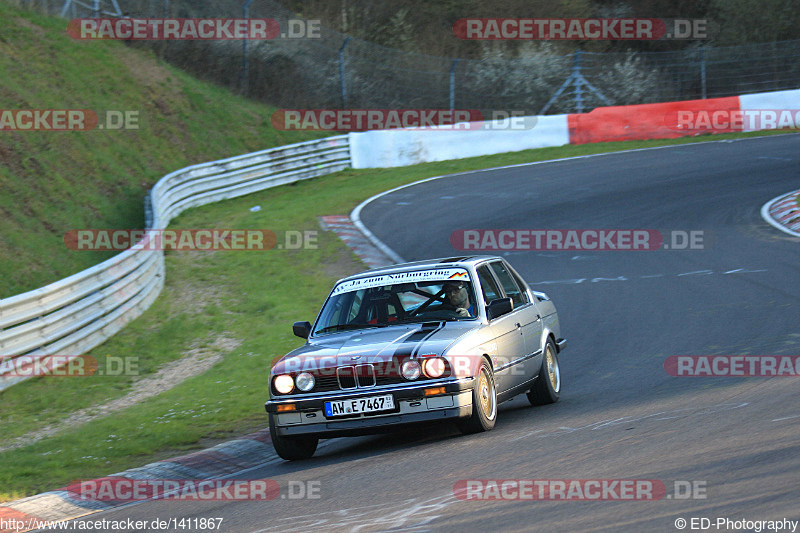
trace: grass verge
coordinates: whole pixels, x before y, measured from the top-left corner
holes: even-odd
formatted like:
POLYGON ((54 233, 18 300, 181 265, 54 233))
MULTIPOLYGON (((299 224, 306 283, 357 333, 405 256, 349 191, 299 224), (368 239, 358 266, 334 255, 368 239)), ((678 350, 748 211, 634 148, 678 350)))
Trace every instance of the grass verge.
MULTIPOLYGON (((212 369, 125 409, 61 431, 29 445, 0 453, 0 502, 55 488, 74 480, 102 476, 192 450, 264 427, 267 423, 262 403, 267 399, 266 374, 271 361, 302 343, 291 335, 291 321, 313 318, 335 279, 363 268, 333 234, 320 232, 317 249, 298 251, 168 252, 165 291, 146 313, 89 355, 101 361, 108 355, 136 361, 138 376, 97 375, 79 378, 36 378, 0 393, 1 449, 30 432, 55 424, 80 408, 101 413, 101 406, 132 392, 141 378, 156 373, 165 363, 193 355, 220 357, 212 369)), ((556 147, 393 169, 350 170, 187 211, 172 223, 172 228, 258 228, 304 230, 318 230, 317 215, 348 214, 356 204, 381 191, 428 177, 483 168, 628 149, 757 136, 762 134, 728 134, 711 137, 556 147), (260 205, 261 211, 251 212, 249 207, 260 205)))

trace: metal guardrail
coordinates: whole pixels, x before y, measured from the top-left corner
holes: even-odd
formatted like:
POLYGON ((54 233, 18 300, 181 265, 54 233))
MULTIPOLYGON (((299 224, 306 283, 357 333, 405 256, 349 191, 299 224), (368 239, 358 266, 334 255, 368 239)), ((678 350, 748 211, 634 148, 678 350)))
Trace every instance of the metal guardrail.
MULTIPOLYGON (((142 313, 153 303, 163 287, 165 271, 163 251, 129 249, 93 267, 41 288, 0 300, 0 391, 26 379, 15 361, 31 362, 50 355, 65 356, 64 361, 81 355, 101 344, 142 313)), ((188 208, 236 197, 284 184, 332 173, 351 166, 348 136, 342 135, 275 148, 222 160, 191 166, 165 175, 151 190, 145 203, 146 230, 164 230, 172 219, 188 208)))

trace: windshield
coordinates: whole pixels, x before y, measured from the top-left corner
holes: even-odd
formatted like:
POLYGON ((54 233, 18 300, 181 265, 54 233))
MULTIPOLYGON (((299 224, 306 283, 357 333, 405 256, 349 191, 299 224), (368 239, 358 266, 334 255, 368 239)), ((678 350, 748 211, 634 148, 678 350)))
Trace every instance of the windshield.
POLYGON ((450 268, 446 269, 407 272, 346 281, 336 286, 331 296, 324 305, 314 329, 313 335, 346 330, 384 326, 407 323, 448 320, 469 320, 478 317, 475 295, 469 274, 463 269, 450 268))

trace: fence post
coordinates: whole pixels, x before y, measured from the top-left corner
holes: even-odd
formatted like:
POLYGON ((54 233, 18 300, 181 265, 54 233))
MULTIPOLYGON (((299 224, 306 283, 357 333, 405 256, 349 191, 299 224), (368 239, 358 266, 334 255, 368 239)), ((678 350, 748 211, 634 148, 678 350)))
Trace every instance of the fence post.
MULTIPOLYGON (((248 36, 245 36, 242 43, 243 55, 242 78, 242 87, 244 96, 248 96, 249 90, 249 78, 248 45, 248 36)), ((249 19, 249 6, 252 0, 247 0, 243 6, 243 19, 249 19)))
POLYGON ((450 70, 449 89, 449 103, 450 111, 453 112, 455 105, 455 72, 459 59, 455 59, 452 63, 450 70))
POLYGON ((701 74, 701 78, 702 100, 707 98, 707 85, 706 68, 706 51, 705 47, 700 47, 700 60, 701 74))
POLYGON ((59 16, 63 18, 65 18, 67 14, 68 11, 72 5, 72 0, 66 0, 60 12, 59 16))
POLYGON ((99 18, 100 16, 100 0, 93 0, 92 17, 93 18, 99 18))
POLYGON ((342 109, 345 109, 347 105, 346 82, 345 74, 344 59, 344 52, 347 45, 351 38, 349 35, 344 41, 338 53, 339 66, 340 76, 341 97, 342 105, 342 109))
POLYGON ((575 101, 577 113, 583 113, 582 82, 582 77, 580 73, 581 50, 577 50, 574 54, 573 74, 575 82, 575 101))

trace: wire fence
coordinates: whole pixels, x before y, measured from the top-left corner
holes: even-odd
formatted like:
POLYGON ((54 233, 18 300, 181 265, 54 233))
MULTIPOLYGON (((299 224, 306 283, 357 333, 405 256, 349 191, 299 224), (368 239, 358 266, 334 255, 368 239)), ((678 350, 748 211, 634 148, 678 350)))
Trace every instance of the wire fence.
MULTIPOLYGON (((660 52, 600 53, 578 52, 567 55, 555 53, 547 42, 525 43, 514 58, 499 52, 487 52, 482 59, 458 59, 405 52, 347 36, 323 26, 319 38, 277 39, 266 41, 139 41, 133 45, 153 47, 159 56, 199 76, 227 86, 236 91, 280 107, 293 108, 465 109, 518 111, 530 114, 585 112, 602 105, 623 105, 719 97, 800 88, 800 40, 725 47, 695 45, 680 51, 660 52)), ((68 18, 90 17, 98 14, 134 17, 243 17, 276 19, 283 29, 296 15, 272 0, 221 0, 205 3, 177 0, 16 0, 22 4, 68 18)))

